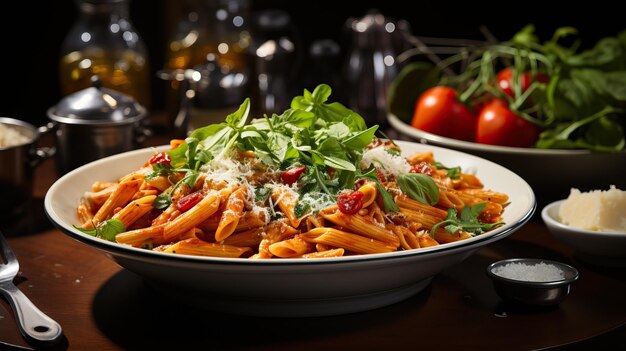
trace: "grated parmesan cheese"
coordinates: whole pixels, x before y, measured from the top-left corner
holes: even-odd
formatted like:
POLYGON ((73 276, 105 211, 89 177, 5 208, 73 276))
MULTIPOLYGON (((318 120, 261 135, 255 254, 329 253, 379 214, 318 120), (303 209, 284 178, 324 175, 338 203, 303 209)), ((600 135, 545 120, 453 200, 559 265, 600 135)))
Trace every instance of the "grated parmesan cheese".
POLYGON ((492 272, 497 275, 506 278, 516 280, 525 281, 540 282, 555 281, 564 279, 564 275, 563 271, 554 265, 542 262, 532 265, 517 262, 513 262, 494 268, 492 272))
POLYGON ((208 179, 219 182, 220 181, 224 181, 230 184, 233 183, 239 183, 246 182, 246 178, 252 176, 253 173, 251 169, 250 164, 246 163, 247 164, 242 163, 230 158, 215 158, 201 167, 202 172, 206 173, 208 179))
POLYGON ((393 179, 402 173, 410 173, 411 167, 405 158, 400 155, 393 155, 387 151, 383 145, 366 151, 363 155, 361 163, 362 168, 368 168, 371 164, 380 169, 384 176, 387 177, 392 176, 393 179))

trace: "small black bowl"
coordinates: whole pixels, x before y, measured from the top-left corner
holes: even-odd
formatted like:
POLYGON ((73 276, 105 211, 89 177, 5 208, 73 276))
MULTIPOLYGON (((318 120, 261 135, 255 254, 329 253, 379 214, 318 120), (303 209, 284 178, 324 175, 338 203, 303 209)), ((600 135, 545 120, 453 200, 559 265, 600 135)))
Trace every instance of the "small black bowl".
POLYGON ((579 274, 578 270, 571 266, 560 262, 542 259, 528 258, 515 258, 498 261, 491 264, 487 267, 487 274, 492 279, 496 292, 504 301, 518 303, 535 306, 554 306, 560 304, 570 292, 571 284, 579 278, 579 274), (526 264, 531 269, 541 263, 555 266, 563 272, 563 278, 558 280, 542 281, 513 279, 499 275, 494 272, 496 269, 512 263, 526 264))

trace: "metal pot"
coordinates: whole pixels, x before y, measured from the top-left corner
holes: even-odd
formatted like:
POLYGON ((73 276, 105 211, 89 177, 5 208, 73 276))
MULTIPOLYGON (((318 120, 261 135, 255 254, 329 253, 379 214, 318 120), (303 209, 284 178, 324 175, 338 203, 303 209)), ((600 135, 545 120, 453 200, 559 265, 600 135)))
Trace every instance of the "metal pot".
POLYGON ((28 208, 32 198, 34 170, 42 161, 54 155, 56 149, 45 147, 38 148, 36 145, 41 134, 49 131, 49 126, 44 126, 37 128, 26 122, 12 118, 0 117, 0 124, 3 124, 10 128, 14 129, 27 138, 28 142, 13 146, 3 147, 0 146, 0 194, 2 194, 2 199, 0 202, 0 221, 22 213, 28 208))
POLYGON ((98 77, 94 76, 92 80, 92 87, 79 91, 64 98, 55 106, 48 109, 47 115, 56 124, 56 135, 58 162, 59 170, 61 175, 89 162, 111 155, 135 149, 141 146, 148 132, 142 122, 147 113, 145 108, 129 96, 114 90, 103 88, 98 77))

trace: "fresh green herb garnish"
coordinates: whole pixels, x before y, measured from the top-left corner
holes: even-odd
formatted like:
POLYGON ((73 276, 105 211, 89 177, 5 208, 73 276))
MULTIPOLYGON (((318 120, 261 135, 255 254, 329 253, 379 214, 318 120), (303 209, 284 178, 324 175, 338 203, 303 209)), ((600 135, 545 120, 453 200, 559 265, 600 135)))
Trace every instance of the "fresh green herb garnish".
POLYGON ((280 114, 253 119, 246 125, 249 109, 249 99, 245 100, 238 110, 226 118, 226 122, 207 126, 196 130, 178 148, 169 151, 173 172, 186 172, 186 177, 181 182, 189 183, 196 180, 198 170, 214 160, 229 155, 234 149, 254 151, 258 158, 269 167, 285 169, 295 163, 305 165, 307 170, 298 181, 300 196, 309 193, 323 193, 334 196, 342 189, 352 187, 360 166, 363 150, 373 139, 378 126, 368 128, 360 115, 337 102, 327 103, 332 88, 322 83, 311 92, 304 90, 303 95, 294 98, 289 109, 280 114))
POLYGON ((449 208, 447 216, 445 220, 434 225, 430 231, 430 236, 434 237, 435 230, 443 225, 445 230, 452 234, 462 231, 478 235, 483 233, 503 224, 505 223, 501 221, 494 223, 483 223, 479 221, 478 216, 482 213, 487 203, 480 203, 472 206, 467 206, 462 209, 460 216, 457 215, 457 210, 454 208, 449 208))
POLYGON ((302 217, 308 211, 312 208, 311 207, 308 203, 301 202, 303 201, 298 201, 295 206, 294 211, 295 216, 298 217, 302 217))
POLYGON ((375 182, 377 187, 378 192, 381 196, 383 200, 383 207, 386 212, 395 212, 400 211, 392 196, 382 185, 377 177, 375 168, 372 166, 359 175, 359 178, 363 178, 371 180, 375 182))
POLYGON ((168 192, 163 192, 157 196, 154 201, 153 200, 152 206, 157 209, 162 210, 166 209, 171 203, 171 196, 168 192))
POLYGON ((124 224, 118 219, 111 218, 98 224, 92 229, 87 229, 79 227, 74 225, 75 228, 89 235, 96 237, 102 238, 109 241, 115 241, 115 236, 118 234, 126 231, 124 224))
POLYGON ((397 181, 398 186, 404 193, 408 194, 411 198, 427 205, 435 205, 439 199, 439 188, 431 177, 427 175, 419 173, 403 173, 398 176, 397 181))
POLYGON ((434 162, 433 165, 439 169, 443 169, 447 171, 446 176, 452 179, 456 179, 460 178, 461 171, 461 167, 460 166, 452 167, 448 167, 439 162, 434 162))
POLYGON ((263 187, 255 188, 254 192, 255 196, 255 202, 259 202, 263 203, 264 202, 270 197, 271 193, 271 189, 268 187, 263 187))

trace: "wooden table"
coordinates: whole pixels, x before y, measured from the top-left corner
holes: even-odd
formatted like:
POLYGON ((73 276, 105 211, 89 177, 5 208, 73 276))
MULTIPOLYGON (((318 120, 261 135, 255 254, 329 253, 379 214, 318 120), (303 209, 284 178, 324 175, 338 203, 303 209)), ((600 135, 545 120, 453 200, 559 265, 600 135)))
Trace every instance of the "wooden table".
MULTIPOLYGON (((0 225, 22 266, 15 283, 42 310, 61 324, 64 331, 64 341, 53 349, 66 350, 197 349, 251 349, 258 350, 379 349, 384 350, 409 349, 500 350, 563 349, 584 350, 595 348, 626 349, 626 269, 597 267, 577 260, 571 250, 553 239, 537 214, 529 223, 515 233, 478 251, 466 260, 436 276, 425 290, 402 302, 372 311, 329 317, 301 318, 263 318, 221 314, 197 308, 193 309, 174 302, 154 291, 138 276, 120 267, 104 254, 70 238, 52 227, 43 210, 43 196, 57 177, 54 160, 48 160, 37 169, 34 200, 30 212, 14 222, 0 225), (533 257, 557 260, 574 266, 580 270, 580 279, 573 285, 571 295, 556 308, 526 309, 502 304, 485 272, 487 265, 501 258, 533 257)), ((8 304, 0 298, 0 342, 25 346, 8 304)))

